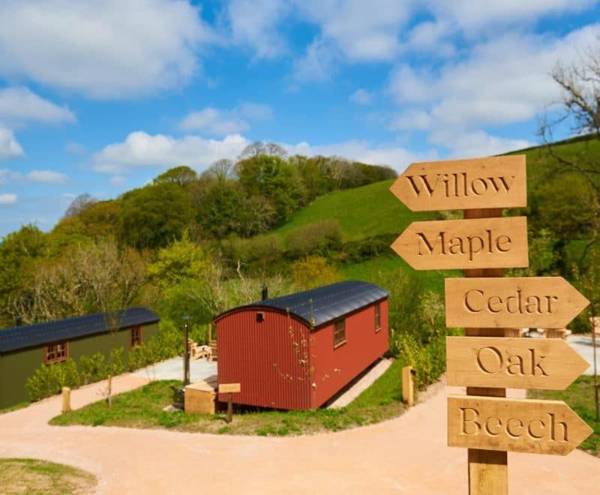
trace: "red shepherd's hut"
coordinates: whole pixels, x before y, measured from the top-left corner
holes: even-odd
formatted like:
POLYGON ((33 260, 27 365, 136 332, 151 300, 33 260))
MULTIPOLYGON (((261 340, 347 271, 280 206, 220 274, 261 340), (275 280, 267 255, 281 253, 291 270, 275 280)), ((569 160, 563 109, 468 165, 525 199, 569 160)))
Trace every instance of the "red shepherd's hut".
POLYGON ((285 296, 269 299, 232 309, 218 316, 215 320, 218 349, 218 383, 241 383, 241 392, 233 395, 233 403, 288 410, 317 408, 324 404, 384 354, 388 348, 388 293, 376 285, 358 281, 347 281, 285 296))

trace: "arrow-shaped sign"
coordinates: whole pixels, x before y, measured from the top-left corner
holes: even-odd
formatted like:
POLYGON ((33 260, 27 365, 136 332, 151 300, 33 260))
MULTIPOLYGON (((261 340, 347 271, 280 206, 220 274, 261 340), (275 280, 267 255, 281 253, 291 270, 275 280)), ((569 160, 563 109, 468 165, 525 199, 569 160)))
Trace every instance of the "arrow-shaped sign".
POLYGON ((524 267, 528 266, 527 217, 508 217, 502 218, 414 222, 401 234, 391 246, 394 251, 416 270, 441 269, 466 269, 524 267))
POLYGON ((594 431, 582 420, 563 401, 512 400, 500 398, 451 396, 448 399, 448 445, 454 447, 462 447, 478 449, 561 455, 566 455, 574 449, 594 431))
POLYGON ((446 322, 448 327, 481 328, 519 328, 523 327, 546 328, 563 328, 583 310, 590 302, 565 280, 561 277, 516 277, 514 278, 449 278, 445 280, 446 322))
POLYGON ((562 339, 536 339, 480 337, 446 337, 447 363, 447 385, 457 386, 564 390, 581 374, 589 367, 589 363, 584 359, 562 339))
POLYGON ((525 155, 506 156, 464 160, 429 162, 411 164, 401 176, 399 176, 389 190, 412 211, 426 211, 460 209, 493 208, 522 207, 526 206, 526 174, 525 155))

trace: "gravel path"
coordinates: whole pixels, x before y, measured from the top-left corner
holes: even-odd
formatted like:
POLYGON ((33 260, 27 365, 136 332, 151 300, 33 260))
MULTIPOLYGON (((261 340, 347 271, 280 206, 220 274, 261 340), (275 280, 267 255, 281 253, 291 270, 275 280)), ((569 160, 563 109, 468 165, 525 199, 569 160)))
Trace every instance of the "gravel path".
MULTIPOLYGON (((35 457, 73 465, 92 472, 99 478, 99 494, 174 494, 201 493, 224 494, 345 494, 466 495, 466 450, 446 448, 446 388, 437 386, 428 398, 399 418, 372 426, 336 433, 290 438, 240 437, 107 427, 52 427, 46 422, 60 411, 60 397, 51 398, 24 409, 0 416, 0 457, 35 457)), ((511 494, 578 495, 597 493, 600 485, 600 460, 577 450, 566 457, 509 454, 511 494)), ((104 383, 89 386, 72 393, 75 408, 99 399, 104 383)), ((131 374, 115 378, 115 391, 123 391, 138 387, 147 382, 145 378, 131 374)))

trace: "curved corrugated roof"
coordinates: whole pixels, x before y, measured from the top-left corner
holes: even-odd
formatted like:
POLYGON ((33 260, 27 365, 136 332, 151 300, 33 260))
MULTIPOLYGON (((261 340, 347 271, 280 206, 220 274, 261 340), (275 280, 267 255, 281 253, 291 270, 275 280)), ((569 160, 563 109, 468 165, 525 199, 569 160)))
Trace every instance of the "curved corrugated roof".
MULTIPOLYGON (((24 326, 15 327, 0 331, 0 353, 14 351, 87 336, 95 334, 108 332, 105 313, 98 313, 88 315, 24 326)), ((119 328, 121 329, 137 325, 151 324, 159 321, 159 317, 154 312, 142 307, 135 307, 121 311, 119 317, 119 328)))
POLYGON ((387 291, 376 285, 361 281, 346 281, 301 292, 257 302, 232 309, 218 316, 217 320, 232 312, 247 308, 270 308, 288 312, 304 321, 311 327, 317 327, 364 307, 389 296, 387 291))

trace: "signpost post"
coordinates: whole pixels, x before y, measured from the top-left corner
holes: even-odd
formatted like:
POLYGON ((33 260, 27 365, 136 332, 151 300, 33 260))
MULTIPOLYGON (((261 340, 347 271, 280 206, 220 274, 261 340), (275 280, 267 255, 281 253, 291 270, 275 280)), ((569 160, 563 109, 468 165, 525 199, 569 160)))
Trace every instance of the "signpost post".
POLYGON ((413 222, 392 245, 392 249, 417 270, 446 269, 464 269, 465 278, 446 279, 446 326, 465 328, 465 337, 447 337, 448 385, 467 386, 467 396, 448 398, 448 446, 468 447, 469 495, 504 495, 508 494, 507 451, 528 452, 566 455, 591 433, 591 429, 565 404, 559 401, 506 400, 506 387, 563 390, 588 367, 587 363, 560 339, 535 340, 512 338, 517 329, 523 327, 563 328, 590 303, 561 277, 537 277, 503 278, 503 268, 528 267, 527 223, 525 217, 502 217, 502 208, 526 207, 526 168, 524 155, 476 159, 412 164, 392 185, 391 192, 414 211, 464 209, 464 220, 413 222))

